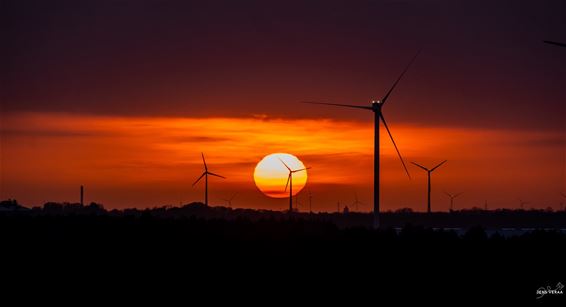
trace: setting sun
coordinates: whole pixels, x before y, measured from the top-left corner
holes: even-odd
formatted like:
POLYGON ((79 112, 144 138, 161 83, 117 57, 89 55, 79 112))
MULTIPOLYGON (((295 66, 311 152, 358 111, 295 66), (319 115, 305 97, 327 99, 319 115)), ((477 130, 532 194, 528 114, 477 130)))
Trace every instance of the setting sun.
MULTIPOLYGON (((298 158, 293 155, 285 153, 276 153, 265 156, 257 165, 254 172, 254 180, 256 185, 261 192, 270 197, 277 198, 284 198, 288 197, 288 192, 285 191, 286 186, 289 175, 289 171, 282 162, 282 161, 289 166, 292 170, 306 169, 304 165, 298 158)), ((307 180, 307 170, 296 172, 293 175, 293 195, 295 195, 303 189, 307 180)))

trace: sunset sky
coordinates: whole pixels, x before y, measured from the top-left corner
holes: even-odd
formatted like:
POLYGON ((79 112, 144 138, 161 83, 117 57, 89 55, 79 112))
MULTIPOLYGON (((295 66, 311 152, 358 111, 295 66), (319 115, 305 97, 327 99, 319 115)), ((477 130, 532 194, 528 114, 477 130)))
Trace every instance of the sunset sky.
MULTIPOLYGON (((209 178, 209 203, 221 205, 237 191, 233 206, 282 210, 288 207, 288 200, 268 198, 256 188, 253 178, 254 167, 266 155, 277 152, 294 154, 309 168, 307 185, 299 195, 299 209, 308 209, 308 189, 312 194, 313 210, 336 210, 336 203, 352 204, 356 194, 364 204, 359 209, 369 212, 372 199, 373 114, 366 111, 300 104, 302 100, 366 105, 372 99, 381 99, 415 52, 423 50, 384 107, 384 114, 405 160, 431 167, 446 159, 447 163, 433 173, 432 210, 448 210, 449 200, 443 191, 465 193, 455 200, 457 208, 487 205, 491 208, 519 208, 519 199, 530 202, 527 207, 559 209, 566 189, 566 49, 541 43, 545 40, 566 42, 566 1, 523 1, 411 1, 165 1, 122 0, 108 1, 6 1, 1 12, 3 37, 0 124, 0 199, 14 198, 27 206, 40 205, 47 201, 79 201, 79 185, 86 185, 85 200, 103 203, 107 208, 148 207, 203 201, 203 185, 191 186, 203 170, 200 152, 205 153, 210 169, 228 179, 209 178)), ((412 180, 408 179, 387 136, 382 133, 382 208, 387 211, 405 207, 426 211, 426 172, 409 164, 412 180)))

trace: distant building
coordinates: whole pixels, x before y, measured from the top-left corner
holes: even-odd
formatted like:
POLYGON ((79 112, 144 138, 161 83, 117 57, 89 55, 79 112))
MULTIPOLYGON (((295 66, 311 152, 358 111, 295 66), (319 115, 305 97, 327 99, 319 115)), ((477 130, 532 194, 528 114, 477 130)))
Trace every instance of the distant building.
POLYGON ((29 210, 29 209, 18 204, 19 203, 15 200, 9 199, 0 202, 0 211, 22 211, 29 210))

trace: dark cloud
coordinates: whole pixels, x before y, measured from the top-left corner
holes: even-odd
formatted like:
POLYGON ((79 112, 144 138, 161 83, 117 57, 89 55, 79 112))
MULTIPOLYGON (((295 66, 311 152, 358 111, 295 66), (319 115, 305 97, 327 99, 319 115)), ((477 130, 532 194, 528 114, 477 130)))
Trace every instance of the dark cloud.
POLYGON ((207 116, 241 116, 251 114, 267 114, 271 117, 320 116, 371 120, 367 114, 297 105, 300 100, 322 100, 334 102, 365 103, 372 98, 381 98, 415 50, 423 48, 421 56, 392 96, 386 111, 391 121, 443 125, 563 129, 566 73, 565 49, 542 44, 543 39, 566 41, 566 5, 564 1, 547 0, 537 1, 371 1, 297 1, 230 1, 226 0, 206 1, 93 0, 75 1, 9 0, 3 2, 2 17, 5 46, 2 59, 2 107, 4 111, 56 111, 124 115, 207 116))

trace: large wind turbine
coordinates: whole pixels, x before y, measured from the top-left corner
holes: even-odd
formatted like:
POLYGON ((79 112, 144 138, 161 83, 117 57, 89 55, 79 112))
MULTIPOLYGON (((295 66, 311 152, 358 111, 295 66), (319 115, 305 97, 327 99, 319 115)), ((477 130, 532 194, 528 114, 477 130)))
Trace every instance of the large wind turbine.
POLYGON ((427 208, 427 213, 431 213, 431 173, 436 169, 446 162, 448 161, 446 160, 444 160, 444 161, 437 165, 431 169, 429 169, 425 167, 414 162, 410 162, 413 164, 426 171, 427 171, 428 179, 428 189, 427 208))
POLYGON ((462 192, 455 194, 451 194, 447 192, 444 193, 450 198, 450 210, 452 211, 454 207, 454 199, 462 194, 464 192, 462 192))
POLYGON ((403 76, 407 71, 418 55, 418 51, 386 94, 381 100, 372 100, 369 106, 360 105, 340 104, 306 101, 302 102, 304 103, 317 104, 360 109, 374 112, 374 206, 373 210, 374 214, 374 228, 379 228, 380 224, 379 216, 380 208, 380 186, 379 182, 380 154, 380 136, 379 132, 380 128, 380 120, 382 121, 385 128, 390 137, 392 142, 407 174, 410 179, 410 175, 403 159, 400 153, 389 129, 382 112, 382 108, 385 103, 396 86, 403 76))
POLYGON ((279 158, 279 159, 283 165, 287 168, 289 172, 288 179, 286 184, 285 191, 287 191, 288 186, 289 188, 289 213, 293 212, 292 187, 292 182, 293 174, 297 172, 304 171, 311 168, 311 167, 294 170, 289 167, 284 161, 279 158))
POLYGON ((219 177, 225 179, 227 179, 225 177, 208 171, 207 165, 203 153, 201 153, 204 166, 205 169, 201 176, 194 182, 192 186, 194 187, 204 176, 205 180, 205 205, 208 206, 208 175, 219 177))

